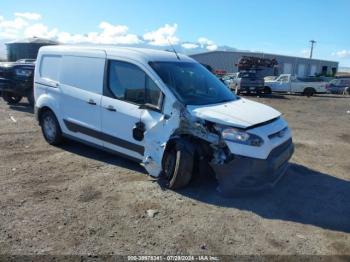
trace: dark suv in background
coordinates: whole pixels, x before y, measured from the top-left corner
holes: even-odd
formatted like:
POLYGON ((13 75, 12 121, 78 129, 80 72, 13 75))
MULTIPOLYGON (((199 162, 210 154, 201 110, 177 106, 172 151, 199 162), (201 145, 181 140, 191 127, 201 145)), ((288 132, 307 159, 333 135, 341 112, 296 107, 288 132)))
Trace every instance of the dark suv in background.
POLYGON ((237 95, 243 92, 249 94, 252 92, 259 94, 263 92, 264 90, 264 79, 255 72, 251 71, 245 72, 243 71, 238 74, 236 80, 234 81, 236 85, 235 87, 237 95))
POLYGON ((22 59, 15 62, 6 62, 0 63, 0 91, 3 98, 7 103, 11 104, 15 104, 20 102, 23 97, 27 97, 29 103, 32 107, 34 105, 33 82, 34 71, 35 65, 35 60, 31 59, 22 59))

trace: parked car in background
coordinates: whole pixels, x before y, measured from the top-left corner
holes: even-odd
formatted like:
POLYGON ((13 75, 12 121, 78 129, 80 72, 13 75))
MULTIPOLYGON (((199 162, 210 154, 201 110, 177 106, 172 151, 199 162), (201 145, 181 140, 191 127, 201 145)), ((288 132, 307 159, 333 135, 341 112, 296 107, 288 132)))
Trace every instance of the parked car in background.
POLYGON ((16 62, 8 62, 0 63, 0 91, 3 98, 7 103, 11 104, 15 104, 20 102, 23 97, 27 97, 29 104, 33 106, 34 104, 33 84, 33 80, 35 64, 35 60, 29 59, 23 59, 16 62))
POLYGON ((214 75, 194 60, 184 55, 146 49, 110 47, 106 48, 73 46, 53 46, 41 48, 38 55, 38 63, 35 70, 35 114, 47 142, 54 145, 62 142, 63 136, 125 156, 143 164, 151 176, 166 178, 168 187, 173 189, 186 186, 197 168, 213 175, 218 181, 220 192, 227 195, 244 190, 268 188, 276 184, 286 171, 294 149, 290 130, 287 123, 278 111, 266 105, 236 96, 214 75))
POLYGON ((274 92, 291 93, 298 93, 306 95, 311 96, 317 93, 326 93, 327 91, 326 86, 326 82, 323 82, 318 79, 314 77, 304 78, 298 78, 289 74, 282 74, 274 80, 265 81, 265 92, 268 93, 274 92))
POLYGON ((327 89, 329 93, 336 94, 349 94, 350 96, 350 78, 337 78, 339 79, 334 79, 329 82, 326 86, 327 89))
POLYGON ((237 74, 237 75, 232 81, 230 88, 236 92, 236 94, 247 93, 245 94, 255 93, 259 94, 263 92, 264 90, 264 79, 256 74, 256 72, 248 71, 246 72, 241 72, 237 74))
POLYGON ((266 76, 265 78, 264 76, 264 81, 271 81, 275 80, 278 76, 266 76))
POLYGON ((238 74, 239 73, 232 73, 234 74, 229 74, 225 75, 222 77, 221 78, 221 79, 225 84, 226 85, 229 87, 234 83, 234 81, 236 78, 238 74))

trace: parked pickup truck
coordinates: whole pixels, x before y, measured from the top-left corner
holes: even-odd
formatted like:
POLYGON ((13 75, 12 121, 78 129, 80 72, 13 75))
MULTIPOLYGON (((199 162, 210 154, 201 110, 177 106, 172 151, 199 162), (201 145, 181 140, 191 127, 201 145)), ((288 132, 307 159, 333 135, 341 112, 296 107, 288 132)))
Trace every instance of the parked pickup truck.
POLYGON ((277 79, 273 80, 269 80, 265 81, 265 89, 264 89, 266 93, 275 92, 301 93, 308 96, 312 96, 316 93, 326 93, 327 91, 326 86, 326 82, 319 81, 315 78, 306 78, 304 79, 295 77, 290 74, 281 74, 277 79))
POLYGON ((235 76, 230 84, 230 88, 238 95, 244 92, 244 93, 249 94, 252 92, 259 94, 264 91, 264 80, 263 78, 258 76, 257 73, 253 72, 240 72, 235 76))

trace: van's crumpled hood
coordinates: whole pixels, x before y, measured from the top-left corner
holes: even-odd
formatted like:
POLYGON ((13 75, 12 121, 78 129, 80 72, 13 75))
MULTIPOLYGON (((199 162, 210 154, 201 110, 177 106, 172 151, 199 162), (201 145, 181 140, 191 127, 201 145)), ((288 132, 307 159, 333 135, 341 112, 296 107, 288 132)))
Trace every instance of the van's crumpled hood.
POLYGON ((282 114, 274 109, 266 105, 242 98, 234 101, 219 104, 199 106, 188 105, 187 108, 192 115, 199 118, 216 123, 224 125, 227 125, 239 128, 247 128, 251 126, 265 122, 278 117, 282 114))

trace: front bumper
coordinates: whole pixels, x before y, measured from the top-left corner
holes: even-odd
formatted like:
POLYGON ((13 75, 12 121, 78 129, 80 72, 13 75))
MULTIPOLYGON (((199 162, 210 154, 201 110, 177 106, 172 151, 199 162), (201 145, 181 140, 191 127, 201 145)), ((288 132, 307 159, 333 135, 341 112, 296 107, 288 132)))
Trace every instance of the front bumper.
POLYGON ((294 146, 291 138, 271 151, 267 159, 259 159, 235 155, 234 159, 227 163, 223 164, 210 164, 216 174, 219 185, 218 190, 225 196, 231 196, 236 194, 249 193, 265 190, 273 187, 282 177, 288 168, 288 161, 291 157, 294 151, 294 146))
POLYGON ((264 86, 241 86, 239 90, 242 92, 262 92, 264 90, 264 86))
POLYGON ((9 92, 23 96, 25 96, 28 90, 32 89, 33 87, 33 83, 30 81, 19 81, 11 80, 4 78, 0 78, 0 92, 9 92))

